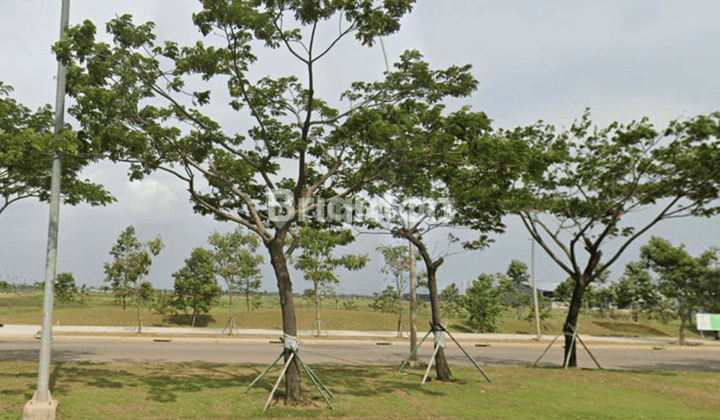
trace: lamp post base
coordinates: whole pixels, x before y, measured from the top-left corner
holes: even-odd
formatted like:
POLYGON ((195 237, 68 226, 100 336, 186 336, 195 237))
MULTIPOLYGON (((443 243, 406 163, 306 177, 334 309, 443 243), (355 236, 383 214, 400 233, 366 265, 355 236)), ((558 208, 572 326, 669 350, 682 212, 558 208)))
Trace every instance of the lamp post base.
POLYGON ((50 391, 48 391, 48 397, 49 401, 40 401, 36 400, 37 392, 34 394, 32 399, 26 403, 24 407, 22 420, 55 420, 57 417, 57 413, 59 401, 51 398, 50 391))

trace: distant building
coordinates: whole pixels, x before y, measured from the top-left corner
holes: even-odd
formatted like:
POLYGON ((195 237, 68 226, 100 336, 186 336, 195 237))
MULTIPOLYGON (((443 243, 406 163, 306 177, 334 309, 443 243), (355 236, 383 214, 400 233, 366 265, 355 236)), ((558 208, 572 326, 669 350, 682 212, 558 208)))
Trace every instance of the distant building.
MULTIPOLYGON (((430 302, 430 294, 428 293, 416 293, 416 300, 419 301, 430 302)), ((408 293, 404 293, 401 298, 405 301, 409 301, 410 294, 408 293)))

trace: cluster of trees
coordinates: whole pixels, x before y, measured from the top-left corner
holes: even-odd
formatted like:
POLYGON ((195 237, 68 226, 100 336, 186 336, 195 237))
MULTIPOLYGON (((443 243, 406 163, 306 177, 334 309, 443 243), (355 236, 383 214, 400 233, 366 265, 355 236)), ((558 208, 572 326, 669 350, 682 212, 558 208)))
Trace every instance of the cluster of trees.
MULTIPOLYGON (((364 196, 413 198, 431 203, 451 198, 456 211, 437 218, 438 213, 410 222, 400 221, 403 210, 377 221, 355 214, 350 222, 370 228, 381 228, 412 243, 425 265, 433 324, 440 324, 442 313, 436 278, 445 258, 432 258, 424 234, 438 226, 467 226, 478 232, 477 238, 462 245, 479 250, 491 244, 488 234, 504 232, 503 216, 516 214, 536 242, 573 280, 565 331, 571 366, 576 366, 575 347, 569 345, 585 291, 613 265, 628 245, 663 219, 717 215, 720 179, 720 113, 670 123, 666 129, 656 130, 648 120, 593 128, 588 114, 565 131, 541 123, 512 130, 492 129, 489 116, 466 107, 450 110, 446 102, 471 95, 479 85, 467 65, 434 70, 417 51, 406 51, 378 80, 354 82, 325 99, 335 85, 323 79, 318 69, 338 48, 347 49, 352 37, 362 46, 372 46, 379 38, 398 32, 402 18, 411 11, 415 0, 319 2, 205 1, 193 19, 205 41, 182 47, 172 40, 158 42, 152 22, 137 25, 128 14, 106 23, 110 44, 96 39, 97 27, 89 20, 71 28, 53 50, 68 69, 68 94, 75 100, 70 112, 80 124, 77 133, 65 135, 76 146, 51 145, 49 149, 131 163, 129 177, 138 180, 159 169, 173 175, 188 188, 196 212, 242 225, 266 248, 277 280, 285 335, 298 335, 288 263, 305 236, 301 229, 311 218, 321 228, 337 227, 340 222, 322 217, 329 205, 345 198, 364 196), (288 58, 288 66, 274 66, 283 72, 295 64, 294 75, 257 72, 263 49, 272 49, 288 58), (212 111, 223 102, 242 124, 225 127, 212 111), (647 209, 647 219, 628 225, 626 214, 647 209), (223 95, 210 90, 226 85, 223 95)), ((189 289, 192 276, 210 280, 210 252, 195 250, 175 278, 189 289)), ((32 165, 15 160, 16 154, 1 150, 0 187, 11 184, 32 165)), ((34 119, 23 111, 0 125, 0 136, 21 142, 34 119)), ((299 366, 295 358, 287 369, 286 398, 291 404, 300 400, 299 366)), ((123 297, 142 298, 142 268, 129 278, 132 288, 123 297)), ((440 348, 436 366, 437 378, 448 381, 451 372, 440 348)), ((95 194, 81 198, 92 203, 107 203, 109 196, 95 194)), ((333 74, 343 74, 342 60, 333 60, 333 74)), ((188 299, 194 313, 203 309, 188 299)), ((151 244, 140 244, 153 254, 151 244)))
POLYGON ((148 307, 165 318, 179 310, 191 316, 190 324, 195 327, 199 316, 209 311, 223 293, 217 279, 218 275, 225 281, 229 296, 229 319, 232 319, 233 306, 232 301, 233 293, 237 291, 245 297, 247 310, 251 309, 251 300, 257 293, 261 285, 259 265, 263 263, 263 257, 255 253, 260 243, 257 237, 246 233, 239 229, 223 234, 215 232, 208 238, 208 243, 212 246, 211 250, 200 247, 193 249, 184 266, 173 274, 174 280, 174 293, 154 290, 151 283, 145 280, 152 264, 152 257, 157 256, 165 245, 159 236, 145 243, 138 240, 133 226, 129 226, 120 235, 116 243, 110 251, 113 261, 104 264, 106 279, 117 301, 125 309, 128 300, 136 307, 138 321, 138 332, 142 331, 141 307, 148 307))
MULTIPOLYGON (((90 292, 86 285, 83 284, 79 289, 73 275, 67 272, 63 272, 56 275, 54 287, 54 297, 62 304, 77 303, 75 304, 84 305, 90 292)), ((45 287, 45 282, 37 282, 33 284, 32 289, 35 292, 43 292, 45 287)), ((5 282, 0 282, 0 291, 10 291, 12 289, 17 289, 17 287, 5 282), (2 287, 6 285, 6 290, 2 287)))
POLYGON ((79 289, 73 276, 71 273, 63 272, 56 275, 54 290, 55 297, 61 304, 74 303, 84 305, 89 294, 89 290, 84 283, 79 289))
MULTIPOLYGON (((517 260, 511 260, 506 273, 481 274, 471 284, 463 296, 453 282, 440 293, 441 306, 444 316, 465 319, 469 326, 479 332, 494 332, 496 328, 496 322, 506 310, 511 309, 517 319, 524 319, 530 322, 535 322, 532 306, 532 290, 526 264, 517 260)), ((541 321, 549 317, 550 302, 538 296, 541 309, 540 315, 541 321)))
MULTIPOLYGON (((586 307, 609 311, 614 308, 631 310, 636 322, 641 313, 651 316, 656 316, 665 321, 672 317, 680 318, 679 342, 684 345, 687 329, 692 323, 692 313, 703 311, 715 313, 720 310, 720 268, 718 264, 719 248, 712 248, 695 257, 688 253, 684 245, 674 246, 667 240, 653 236, 640 250, 640 260, 626 264, 622 277, 616 282, 597 288, 588 287, 583 300, 586 307)), ((567 279, 555 289, 556 300, 567 303, 570 297, 572 283, 567 279)), ((607 276, 603 276, 600 283, 605 283, 607 276)))

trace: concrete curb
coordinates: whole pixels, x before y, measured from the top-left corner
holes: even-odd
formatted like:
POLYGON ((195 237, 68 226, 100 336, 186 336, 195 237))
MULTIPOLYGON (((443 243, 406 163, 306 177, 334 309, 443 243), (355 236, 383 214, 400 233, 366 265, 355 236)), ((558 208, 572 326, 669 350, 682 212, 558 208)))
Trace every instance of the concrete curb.
MULTIPOLYGON (((543 335, 540 341, 535 340, 535 335, 523 334, 494 334, 452 333, 458 341, 501 342, 548 343, 556 337, 552 335, 543 335)), ((75 334, 86 336, 126 335, 134 333, 134 327, 92 326, 53 326, 53 332, 65 336, 71 336, 75 334)), ((222 334, 223 330, 216 328, 143 327, 143 335, 152 336, 171 336, 216 337, 222 334)), ((676 339, 672 337, 602 337, 580 335, 583 340, 590 343, 625 344, 646 344, 657 345, 672 344, 676 339)), ((383 339, 388 340, 397 338, 397 333, 393 331, 362 331, 330 330, 320 338, 359 339, 383 339)), ((0 329, 0 340, 4 337, 22 339, 34 338, 41 329, 40 325, 6 325, 0 329)), ((234 336, 239 338, 264 337, 276 338, 282 336, 282 330, 264 329, 239 329, 239 334, 234 336)), ((692 344, 701 345, 720 346, 720 341, 708 339, 687 340, 692 344)), ((308 338, 314 337, 314 330, 300 330, 298 336, 308 338)), ((425 333, 419 332, 420 338, 425 333)))

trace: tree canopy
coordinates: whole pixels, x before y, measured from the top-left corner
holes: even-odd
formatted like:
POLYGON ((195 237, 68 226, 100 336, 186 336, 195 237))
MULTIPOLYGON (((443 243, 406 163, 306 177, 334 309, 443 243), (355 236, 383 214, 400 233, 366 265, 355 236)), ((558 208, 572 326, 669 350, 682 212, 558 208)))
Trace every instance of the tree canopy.
POLYGON ((681 121, 673 121, 663 130, 658 130, 646 119, 625 124, 613 123, 605 127, 593 127, 588 112, 567 130, 561 131, 542 123, 500 133, 505 137, 525 139, 537 156, 531 170, 515 183, 510 207, 519 216, 530 234, 556 264, 573 279, 574 284, 570 306, 564 329, 566 336, 566 351, 571 351, 570 366, 576 366, 574 347, 570 345, 583 294, 588 286, 605 273, 633 241, 663 220, 695 216, 712 216, 720 212, 720 113, 699 116, 681 121), (640 211, 644 211, 642 220, 628 216, 640 211))
MULTIPOLYGON (((96 25, 88 21, 69 29, 66 37, 54 47, 57 56, 68 68, 68 92, 76 103, 68 110, 81 124, 80 138, 115 161, 131 162, 129 178, 137 180, 158 169, 172 174, 187 185, 196 212, 237 223, 258 235, 267 249, 278 283, 285 335, 297 336, 292 286, 286 262, 299 242, 297 226, 311 216, 319 220, 327 204, 348 197, 395 168, 436 156, 438 139, 449 138, 448 114, 460 119, 470 112, 465 108, 450 113, 443 103, 448 99, 468 96, 478 87, 468 65, 433 70, 418 51, 403 52, 391 70, 371 81, 356 81, 334 91, 334 81, 321 77, 320 66, 325 62, 332 64, 330 74, 343 74, 349 64, 331 57, 353 37, 362 46, 371 47, 378 38, 398 32, 401 20, 412 8, 415 0, 356 0, 346 1, 202 0, 203 8, 192 17, 203 38, 185 47, 172 40, 158 41, 153 23, 136 24, 130 15, 121 15, 105 25, 112 43, 98 42, 96 25), (284 61, 270 70, 259 65, 269 51, 284 61), (220 112, 216 104, 226 104, 220 112)), ((286 397, 291 404, 300 400, 299 365, 293 360, 287 372, 286 397)))
POLYGON ((52 160, 57 152, 65 158, 61 173, 62 197, 65 204, 74 205, 83 202, 96 206, 109 204, 115 200, 102 186, 79 178, 79 172, 93 160, 81 156, 85 149, 71 130, 63 130, 60 136, 54 136, 54 116, 49 104, 33 111, 9 97, 13 89, 0 81, 0 215, 12 204, 24 199, 36 198, 42 201, 49 201, 52 160))

